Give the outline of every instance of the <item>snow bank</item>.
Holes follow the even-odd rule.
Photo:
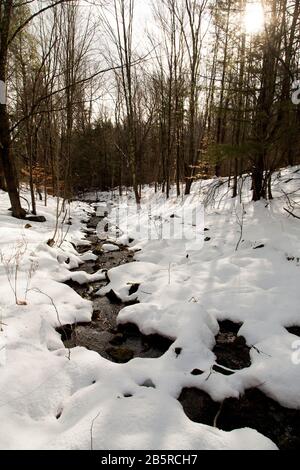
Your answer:
[[[80,256],[73,245],[88,244],[83,238],[82,220],[88,220],[89,205],[82,203],[71,203],[72,224],[60,246],[49,248],[47,242],[54,234],[56,201],[49,196],[47,209],[38,202],[38,213],[47,217],[47,222],[26,228],[24,221],[12,219],[7,210],[9,203],[6,193],[0,192],[0,248],[4,262],[0,267],[0,420],[6,425],[0,428],[0,449],[91,449],[91,426],[93,422],[93,449],[276,449],[272,442],[254,430],[242,429],[227,433],[211,427],[193,423],[187,418],[177,400],[184,387],[197,387],[209,393],[212,399],[221,403],[226,397],[239,397],[247,388],[259,387],[268,395],[287,407],[300,408],[300,368],[293,359],[297,337],[287,332],[286,327],[300,325],[298,302],[300,273],[300,224],[282,209],[286,203],[282,191],[295,191],[296,185],[294,169],[287,169],[275,178],[274,200],[266,208],[264,203],[250,203],[250,192],[244,192],[243,236],[236,252],[241,230],[238,222],[243,210],[239,202],[231,199],[226,185],[220,186],[215,180],[195,183],[191,197],[177,199],[174,194],[165,205],[164,196],[146,187],[142,197],[164,213],[163,223],[168,223],[171,216],[178,217],[185,203],[191,209],[202,202],[206,203],[205,227],[202,240],[140,239],[130,244],[135,256],[135,263],[115,268],[108,272],[109,284],[98,292],[103,296],[112,289],[124,303],[137,299],[140,303],[121,310],[118,323],[134,322],[144,334],[158,333],[171,339],[173,343],[162,357],[155,359],[135,359],[124,365],[115,364],[84,348],[65,349],[55,328],[65,324],[91,321],[92,304],[78,295],[62,281],[69,280],[82,283],[105,279],[102,270],[93,275],[69,271],[96,256],[90,252]],[[252,366],[227,377],[211,370],[216,360],[213,352],[218,326],[217,320],[229,319],[243,324],[239,334],[244,336],[251,349]],[[18,262],[17,292],[18,306],[7,276],[8,266],[14,268],[16,258]],[[105,216],[108,202],[115,208],[119,198],[100,193],[99,211]],[[120,242],[133,237],[129,231],[120,234]],[[197,377],[190,373],[195,367],[205,372]],[[149,379],[155,385],[155,389],[142,387]],[[130,295],[133,284],[138,290]]]
[[[162,194],[155,194],[148,188],[144,190],[143,200],[156,210],[160,206],[161,220],[168,222],[170,214],[180,217],[183,205],[188,204],[191,210],[202,202],[206,205],[203,236],[206,240],[202,249],[198,248],[195,241],[171,239],[140,239],[131,245],[131,250],[136,251],[135,259],[142,267],[143,279],[132,271],[120,276],[112,271],[107,275],[114,277],[110,287],[121,295],[121,299],[128,300],[126,286],[127,281],[140,284],[136,296],[140,304],[127,308],[120,312],[118,322],[134,322],[145,334],[156,333],[170,337],[183,348],[183,358],[186,354],[190,360],[184,361],[187,375],[192,364],[209,371],[215,359],[212,354],[213,344],[203,345],[203,340],[196,321],[201,323],[204,311],[214,321],[227,319],[244,324],[239,334],[244,336],[251,349],[252,366],[229,377],[214,372],[207,382],[202,378],[184,380],[177,377],[166,381],[169,392],[175,396],[176,392],[183,384],[204,389],[216,400],[221,401],[228,396],[239,396],[248,388],[259,386],[269,396],[284,406],[300,409],[300,368],[294,360],[297,337],[288,333],[287,326],[300,326],[298,294],[300,277],[300,228],[299,221],[289,216],[284,210],[288,202],[284,194],[291,192],[296,203],[300,202],[297,179],[299,168],[289,168],[274,175],[274,201],[251,203],[250,179],[244,182],[243,207],[238,200],[233,200],[227,186],[214,180],[194,183],[192,196],[179,198],[173,193],[166,203]],[[166,370],[172,370],[167,353],[155,363],[163,363]],[[133,236],[130,229],[138,224],[138,214],[131,222],[127,237]],[[144,263],[157,266],[148,273]],[[206,331],[204,337],[209,338],[212,333]],[[113,198],[114,205],[118,205],[118,198]],[[177,361],[178,369],[182,366],[181,361]],[[243,223],[242,237],[240,225],[242,219]]]

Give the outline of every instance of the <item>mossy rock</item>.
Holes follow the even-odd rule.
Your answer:
[[[97,244],[94,249],[93,251],[93,255],[94,254],[98,256],[104,255],[103,254],[102,244]]]
[[[106,349],[106,353],[110,355],[112,359],[119,363],[126,363],[130,361],[134,357],[134,353],[131,349],[123,347],[113,347]]]
[[[125,339],[126,340],[123,334],[119,333],[115,335],[110,342],[111,345],[114,346],[119,346],[124,343]]]

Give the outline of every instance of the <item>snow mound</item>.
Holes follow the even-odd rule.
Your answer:
[[[142,262],[138,263],[134,262],[117,267],[110,270],[108,274],[108,277],[110,281],[108,285],[100,289],[97,293],[97,295],[103,296],[113,290],[117,297],[124,302],[129,302],[137,297],[135,294],[129,295],[129,292],[132,285],[139,284],[143,282],[159,269],[155,264],[151,263],[144,263]]]
[[[106,253],[120,251],[120,248],[117,246],[112,244],[106,243],[107,244],[103,244],[102,248],[104,253]]]
[[[65,349],[56,328],[69,324],[91,321],[93,306],[63,282],[70,279],[81,284],[105,279],[105,273],[99,271],[92,275],[77,270],[84,261],[97,259],[91,252],[79,256],[75,248],[78,244],[89,246],[82,230],[92,211],[88,203],[71,203],[72,226],[62,227],[61,242],[52,248],[46,243],[54,234],[57,200],[48,196],[48,207],[37,201],[38,213],[48,220],[43,224],[26,229],[23,221],[13,219],[7,210],[9,204],[8,195],[0,191],[0,248],[2,256],[0,271],[0,419],[5,424],[0,431],[0,449],[91,449],[91,427],[93,422],[92,444],[94,449],[277,449],[271,441],[254,430],[243,429],[227,432],[189,421],[177,399],[184,388],[195,387],[208,393],[213,400],[221,404],[228,397],[239,398],[248,388],[258,388],[285,407],[300,409],[299,337],[286,331],[288,327],[299,327],[300,223],[283,211],[288,202],[283,194],[293,193],[293,199],[299,204],[297,176],[298,168],[289,168],[274,175],[274,201],[251,203],[249,179],[244,181],[243,207],[238,200],[233,200],[227,186],[215,180],[195,182],[191,197],[176,198],[176,188],[168,201],[148,187],[143,189],[143,199],[163,215],[163,224],[168,225],[171,217],[178,217],[185,205],[191,210],[202,202],[206,205],[204,244],[180,239],[141,239],[131,242],[135,262],[108,271],[109,284],[98,292],[104,296],[112,290],[123,302],[140,301],[120,311],[118,324],[134,323],[144,335],[158,334],[169,338],[174,342],[161,357],[153,359],[137,358],[124,365],[115,364],[84,348]],[[251,366],[226,376],[212,369],[216,361],[213,350],[219,329],[218,321],[229,320],[243,324],[239,332],[245,338],[250,349]],[[107,193],[101,195],[98,210],[103,216],[120,202]],[[119,224],[124,228],[117,243],[124,243],[133,238],[124,221]],[[14,287],[16,256],[18,261],[16,289]],[[201,370],[202,375],[192,375],[193,368]],[[242,238],[238,220],[243,219]],[[132,214],[132,227],[139,225]],[[151,383],[156,388],[145,388],[144,383]]]

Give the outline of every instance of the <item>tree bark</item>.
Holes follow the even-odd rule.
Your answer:
[[[6,102],[0,104],[0,154],[8,192],[11,204],[13,217],[20,218],[25,218],[26,212],[21,206],[18,188],[18,183],[15,164],[11,154],[11,145],[10,128]],[[0,60],[0,79],[4,84],[6,83],[8,52],[8,44],[11,16],[12,16],[13,0],[5,0],[3,10],[3,15],[1,19],[1,27]]]

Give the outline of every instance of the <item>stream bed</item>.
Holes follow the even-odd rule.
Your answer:
[[[116,321],[118,313],[127,305],[128,305],[111,296],[100,297],[95,293],[109,282],[108,280],[93,282],[86,285],[80,285],[72,280],[65,283],[73,288],[80,296],[93,302],[93,314],[91,323],[72,325],[68,325],[58,329],[67,348],[79,346],[95,351],[105,358],[117,363],[125,363],[136,357],[147,358],[156,358],[161,356],[171,347],[172,341],[159,335],[143,336],[135,325],[131,324],[118,326]],[[92,245],[77,247],[78,252],[82,254],[90,250],[98,256],[97,260],[84,262],[77,270],[92,274],[101,269],[108,271],[113,268],[133,261],[134,253],[124,246],[119,246],[119,251],[105,253],[102,248],[104,241],[99,239],[96,233],[97,224],[104,218],[93,214],[86,228],[91,232],[87,232],[86,238]]]
[[[185,413],[192,421],[217,427],[227,431],[240,428],[250,427],[255,429],[274,441],[281,450],[295,450],[300,448],[300,410],[291,410],[283,407],[269,398],[257,388],[248,390],[239,399],[233,398],[225,400],[222,404],[214,402],[208,394],[196,388],[184,388],[178,399],[182,406]],[[146,358],[159,358],[173,345],[171,340],[158,335],[144,336],[135,325],[131,324],[117,326],[117,315],[127,305],[110,295],[103,297],[96,296],[96,292],[108,283],[108,279],[103,281],[93,282],[86,285],[80,285],[72,281],[65,282],[71,287],[82,297],[93,302],[93,314],[91,323],[64,326],[58,330],[66,347],[71,348],[79,346],[95,351],[108,360],[118,363],[125,363],[137,357]],[[211,373],[222,373],[230,376],[234,371],[250,367],[250,349],[246,344],[245,339],[237,335],[241,325],[225,321],[220,323],[220,331],[216,339],[216,344],[214,350],[219,366],[213,366]],[[134,262],[134,253],[125,246],[119,246],[120,250],[107,253],[103,251],[102,247],[105,241],[99,239],[96,233],[97,224],[104,218],[94,214],[87,225],[86,238],[92,245],[76,247],[80,254],[92,250],[97,256],[96,261],[87,261],[77,269],[92,274],[102,269],[107,271],[122,264]],[[299,335],[299,328],[292,328],[288,331]],[[195,369],[191,374],[199,375],[205,372]]]

